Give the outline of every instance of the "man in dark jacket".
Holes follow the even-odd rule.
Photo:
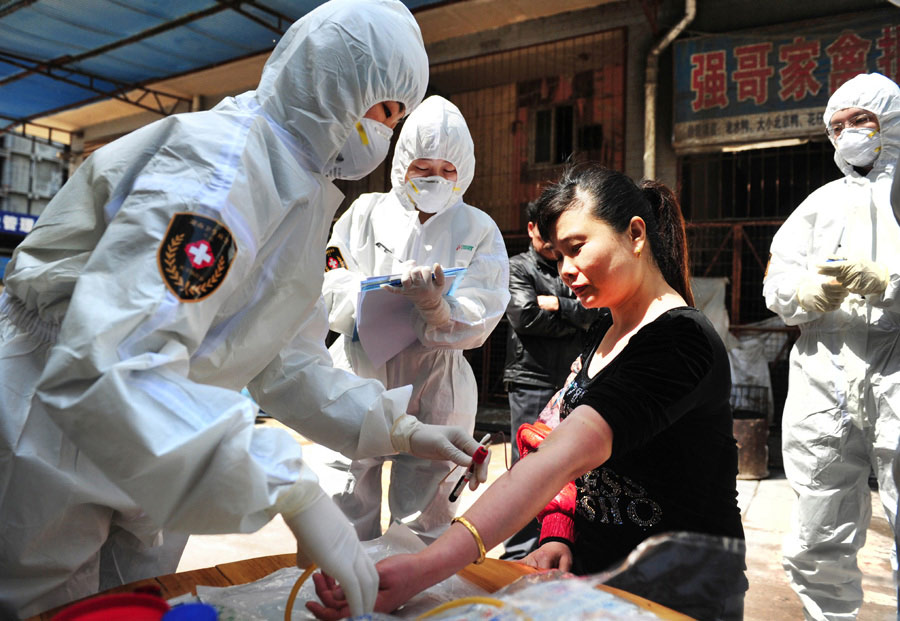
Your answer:
[[[531,202],[526,209],[528,235],[531,240],[531,247],[510,259],[510,287],[511,299],[505,312],[511,328],[508,332],[507,359],[503,380],[507,386],[511,416],[512,462],[519,460],[515,437],[520,424],[534,422],[545,405],[562,386],[569,373],[570,366],[581,352],[586,331],[599,313],[599,309],[585,309],[558,275],[555,256],[548,243],[541,238],[535,224],[536,204]]]

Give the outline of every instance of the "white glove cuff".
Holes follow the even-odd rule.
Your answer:
[[[438,304],[432,308],[423,309],[419,306],[419,312],[425,322],[430,326],[438,327],[447,323],[450,319],[450,307],[446,299],[440,298]]]
[[[296,515],[308,507],[325,494],[318,482],[317,476],[306,464],[302,464],[299,477],[291,486],[287,487],[280,492],[273,507],[274,511],[288,517]]]
[[[391,429],[391,438],[392,444],[395,450],[401,453],[410,453],[410,440],[412,435],[422,424],[413,416],[408,414],[404,414],[395,420]]]

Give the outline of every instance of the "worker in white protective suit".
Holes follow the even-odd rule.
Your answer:
[[[355,459],[400,451],[468,465],[477,443],[466,430],[421,424],[406,413],[411,387],[385,391],[382,385],[334,368],[324,344],[328,321],[321,295],[323,254],[330,226],[342,196],[330,179],[363,177],[386,157],[393,125],[423,98],[429,70],[420,31],[409,11],[397,0],[332,0],[312,11],[289,28],[265,64],[258,89],[223,101],[212,110],[164,118],[97,150],[75,173],[48,206],[9,263],[0,308],[0,599],[24,617],[121,583],[174,571],[188,533],[252,532],[280,513],[298,540],[298,562],[312,560],[341,582],[355,615],[373,607],[378,576],[352,528],[303,462],[299,444],[283,429],[254,427],[257,406],[239,392],[245,385],[263,410],[312,439]]]
[[[381,381],[388,388],[412,384],[413,392],[408,411],[424,422],[457,425],[473,431],[477,406],[477,381],[462,351],[482,345],[499,322],[508,304],[508,256],[498,227],[488,214],[462,201],[475,173],[474,146],[464,118],[456,106],[438,95],[427,98],[404,122],[395,149],[391,171],[391,191],[360,196],[336,223],[328,245],[323,293],[329,312],[330,329],[341,334],[330,349],[335,365]],[[393,457],[388,498],[392,519],[403,521],[424,540],[431,541],[447,528],[457,509],[448,497],[459,476],[439,484],[453,466],[451,462],[426,461],[406,454]],[[373,365],[359,340],[353,338],[360,284],[365,277],[402,274],[402,287],[393,290],[414,302],[409,319],[418,338],[414,343],[380,366]],[[352,461],[346,491],[333,498],[354,524],[362,540],[381,536],[381,471],[384,457]],[[444,268],[467,268],[451,296],[442,296]]]
[[[792,530],[784,545],[784,567],[809,619],[855,619],[862,601],[861,573],[857,565],[857,552],[864,544],[871,513],[868,477],[873,467],[887,518],[896,534],[897,486],[893,470],[897,467],[900,432],[900,229],[891,209],[890,190],[900,148],[900,90],[894,82],[878,73],[856,76],[837,89],[828,102],[823,119],[836,150],[835,161],[845,176],[814,191],[788,218],[773,239],[764,287],[765,303],[789,325],[800,326],[800,335],[791,353],[789,383],[782,425],[785,473],[797,494]]]

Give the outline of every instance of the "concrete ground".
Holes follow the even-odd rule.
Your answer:
[[[781,566],[781,542],[788,529],[794,495],[782,473],[776,470],[767,478],[757,481],[737,481],[748,552],[747,562],[750,587],[745,600],[745,620],[750,621],[798,620],[803,618],[799,601],[789,586]],[[245,535],[191,536],[177,570],[182,571],[207,567],[226,562],[295,551],[294,538],[279,516],[256,533]],[[896,593],[893,586],[889,556],[892,537],[877,495],[872,493],[873,518],[869,528],[867,542],[859,557],[859,563],[863,572],[864,603],[859,616],[860,621],[895,621],[897,617]],[[324,488],[330,493],[341,491],[343,483],[341,473],[325,465],[334,460],[338,454],[296,436],[303,446],[305,457],[318,473]],[[509,444],[493,445],[489,482],[499,477],[506,468],[503,456],[508,458]],[[482,487],[474,493],[467,489],[462,493],[460,513],[464,512],[480,494]],[[382,515],[383,527],[387,527],[388,512],[385,503]],[[496,558],[503,552],[498,546],[487,555]],[[264,424],[278,425],[270,420]]]

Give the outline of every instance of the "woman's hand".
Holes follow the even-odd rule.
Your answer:
[[[559,569],[563,571],[570,571],[572,566],[573,559],[571,549],[564,543],[557,541],[551,541],[542,545],[522,559],[517,562],[539,569]]]
[[[416,555],[402,554],[386,558],[375,565],[379,576],[379,590],[375,605],[375,611],[389,613],[403,604],[416,594],[430,585],[420,583],[421,572],[416,569]],[[319,619],[333,621],[345,618],[351,614],[346,599],[340,587],[332,577],[322,573],[317,573],[313,575],[316,592],[321,602],[310,601],[306,603],[307,609]]]

